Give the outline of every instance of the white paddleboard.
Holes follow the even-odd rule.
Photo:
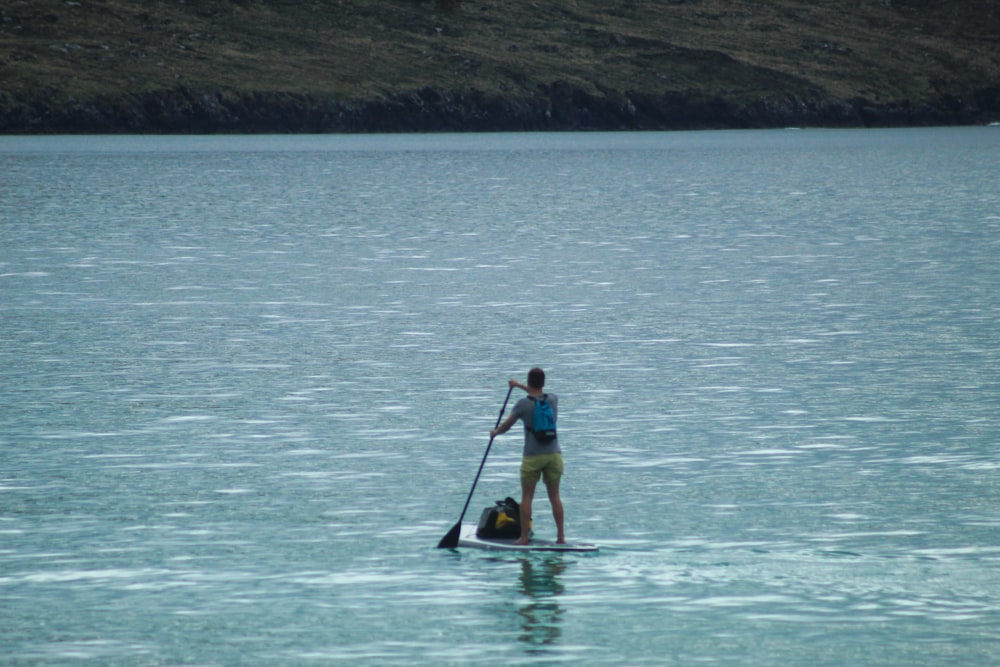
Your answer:
[[[533,538],[528,545],[517,545],[514,538],[480,538],[476,536],[477,524],[463,524],[462,532],[458,542],[458,547],[465,547],[491,550],[523,552],[530,551],[569,552],[599,552],[599,548],[596,544],[580,543],[573,543],[559,544],[551,540]]]

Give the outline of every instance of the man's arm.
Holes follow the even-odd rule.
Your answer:
[[[518,388],[528,392],[528,387],[515,379],[510,379],[508,382],[509,387]]]
[[[490,435],[493,438],[508,431],[518,419],[517,415],[511,414],[508,418],[495,429],[491,430]]]
[[[519,418],[517,415],[512,412],[504,422],[490,432],[491,439],[510,430]],[[518,388],[528,392],[528,387],[515,379],[510,379],[508,382],[509,387],[514,388]]]

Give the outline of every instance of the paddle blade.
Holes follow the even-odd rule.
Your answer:
[[[452,528],[441,540],[438,545],[438,548],[443,548],[452,549],[458,546],[461,529],[461,522],[455,524]]]

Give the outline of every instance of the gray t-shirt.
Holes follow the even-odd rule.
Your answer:
[[[519,418],[524,426],[525,442],[523,456],[531,456],[561,452],[558,442],[558,436],[548,443],[542,444],[537,441],[533,432],[533,417],[535,406],[535,402],[526,397],[519,400],[513,408],[511,414]],[[558,424],[558,397],[551,393],[545,393],[546,399],[551,406],[554,418]]]

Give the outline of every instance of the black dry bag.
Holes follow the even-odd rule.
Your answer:
[[[485,508],[480,517],[476,533],[478,538],[500,538],[515,539],[520,537],[520,525],[519,504],[513,499],[508,497],[501,501],[496,501],[495,506]]]

